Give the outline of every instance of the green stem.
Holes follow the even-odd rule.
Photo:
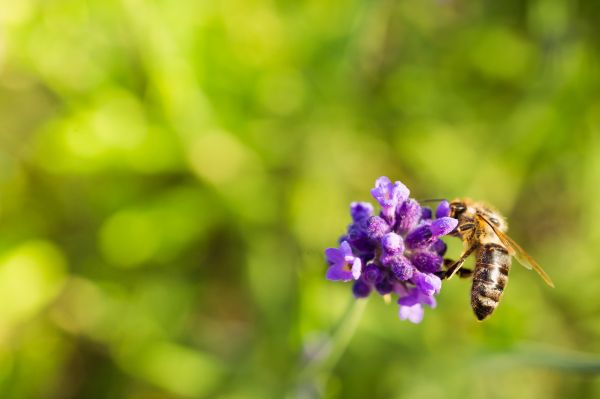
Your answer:
[[[299,391],[309,392],[314,391],[318,392],[325,384],[331,372],[347,348],[358,326],[367,303],[367,299],[362,299],[358,300],[352,299],[340,320],[330,336],[311,356],[309,360],[305,363],[301,367],[296,376],[295,392],[288,397],[305,397],[307,394],[299,395]]]

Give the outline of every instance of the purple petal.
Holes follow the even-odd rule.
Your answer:
[[[382,206],[388,201],[390,200],[390,196],[392,189],[392,185],[390,180],[387,176],[382,176],[377,179],[375,183],[375,187],[370,191],[375,200]]]
[[[424,304],[422,305],[427,305],[432,308],[434,308],[438,305],[434,296],[428,296],[421,293],[419,297],[419,303]]]
[[[418,287],[413,287],[407,294],[403,296],[398,299],[397,303],[402,306],[412,306],[416,304],[424,304],[434,308],[436,307],[436,302],[435,298],[431,295],[425,295]]]
[[[351,247],[347,241],[343,241],[345,242],[342,242],[340,248],[341,252],[345,258],[352,256],[353,256],[352,250]]]
[[[402,203],[402,204],[398,209],[396,217],[398,229],[398,231],[405,233],[413,229],[417,224],[421,218],[422,214],[422,209],[420,205],[413,199],[408,199]]]
[[[402,237],[394,232],[391,232],[384,235],[381,239],[381,244],[383,249],[388,255],[392,255],[404,252],[404,243]]]
[[[439,237],[447,234],[453,231],[456,227],[458,223],[458,220],[453,218],[447,217],[443,217],[436,220],[431,224],[431,231],[433,235]]]
[[[355,222],[359,222],[364,220],[373,215],[373,207],[371,203],[365,202],[352,202],[350,206],[350,213],[352,218]]]
[[[379,187],[391,188],[391,186],[392,184],[390,179],[386,176],[381,176],[376,180],[375,185],[376,188]]]
[[[387,177],[383,176],[376,180],[375,186],[370,192],[380,205],[382,209],[381,214],[392,224],[394,219],[397,205],[407,199],[410,192],[406,186],[400,182],[396,182],[392,185],[391,181]]]
[[[438,272],[441,268],[443,261],[442,257],[435,253],[427,251],[417,251],[411,255],[410,259],[414,266],[422,272],[429,273],[433,273]]]
[[[404,306],[411,306],[421,302],[419,302],[419,290],[416,288],[412,288],[408,293],[407,295],[403,296],[398,299],[397,303]]]
[[[367,225],[366,229],[368,237],[374,240],[378,240],[382,238],[386,233],[390,231],[390,227],[386,221],[382,218],[378,216],[373,216],[367,219]]]
[[[337,281],[349,281],[353,279],[353,276],[351,272],[343,269],[334,265],[327,269],[326,277],[328,280]]]
[[[411,306],[400,306],[399,313],[399,318],[402,320],[408,320],[413,323],[417,324],[421,322],[423,318],[424,312],[422,307],[419,303]]]
[[[444,200],[439,203],[439,204],[436,210],[436,218],[439,219],[444,217],[448,217],[450,214],[450,208],[448,200]]]
[[[351,271],[352,275],[355,280],[358,280],[361,274],[362,264],[360,258],[355,258],[352,265]]]
[[[394,291],[400,298],[405,296],[408,295],[409,291],[405,286],[404,284],[400,283],[395,283],[394,286]]]
[[[337,248],[327,248],[325,251],[325,255],[328,263],[334,265],[340,265],[344,263],[344,256],[342,252]]]
[[[402,183],[398,181],[396,181],[392,189],[392,195],[395,199],[397,203],[401,203],[407,200],[410,194],[410,190]]]
[[[413,272],[412,281],[423,294],[430,296],[439,293],[441,286],[441,279],[435,275],[421,272],[417,270]]]

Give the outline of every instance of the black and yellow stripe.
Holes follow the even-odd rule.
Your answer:
[[[511,264],[511,257],[507,249],[499,244],[495,243],[487,243],[482,245],[477,249],[475,269],[473,275],[473,281],[471,293],[471,304],[474,312],[478,320],[482,320],[489,316],[496,308],[501,298],[504,289],[508,281],[508,275]]]

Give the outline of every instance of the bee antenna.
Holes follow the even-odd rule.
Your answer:
[[[444,198],[435,198],[433,199],[426,199],[420,200],[417,202],[421,202],[425,203],[430,202],[435,202],[447,200]]]

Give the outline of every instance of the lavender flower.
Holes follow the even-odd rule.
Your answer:
[[[443,259],[436,250],[434,243],[429,250],[425,250],[415,251],[411,254],[410,259],[413,265],[419,270],[426,273],[434,273],[439,272],[443,263]],[[442,242],[440,239],[438,242]]]
[[[407,199],[397,208],[396,217],[397,221],[396,225],[396,229],[401,233],[405,233],[413,229],[418,223],[423,217],[423,208],[413,199]]]
[[[382,176],[375,181],[375,186],[371,191],[371,193],[381,207],[383,216],[391,223],[392,223],[398,203],[403,203],[409,196],[410,192],[406,186],[400,182],[395,182],[393,185],[388,177]]]
[[[367,220],[366,225],[366,229],[368,237],[374,240],[380,239],[387,233],[392,229],[387,222],[382,218],[378,216],[372,216]]]
[[[407,294],[399,298],[398,303],[400,305],[399,314],[400,319],[404,320],[408,320],[414,323],[420,323],[424,314],[423,305],[427,305],[432,308],[435,308],[437,304],[434,297],[425,294],[415,287],[409,290]]]
[[[398,295],[399,318],[419,324],[424,314],[424,305],[434,308],[436,304],[435,296],[441,291],[441,280],[435,273],[441,271],[446,245],[440,238],[454,230],[458,224],[457,220],[449,217],[449,206],[447,201],[442,201],[438,206],[433,217],[431,209],[423,207],[414,199],[409,198],[410,191],[405,185],[399,182],[392,183],[388,177],[380,177],[370,192],[382,209],[377,215],[371,204],[364,202],[352,202],[350,209],[352,220],[345,235],[340,240],[340,248],[328,248],[325,253],[329,266],[326,277],[331,280],[349,281],[354,280],[352,291],[356,298],[365,298],[373,292],[388,296],[392,294]]]
[[[374,210],[372,204],[365,202],[351,202],[351,216],[354,222],[360,222],[368,218],[373,215]]]
[[[357,280],[361,274],[361,259],[353,255],[351,247],[347,241],[342,241],[340,249],[334,248],[328,248],[325,252],[327,260],[330,265],[326,275],[327,279],[334,280],[349,281],[353,279]]]
[[[392,272],[395,277],[400,281],[406,281],[413,277],[415,269],[411,262],[405,257],[401,255],[398,255],[388,260],[386,266],[388,266]]]

